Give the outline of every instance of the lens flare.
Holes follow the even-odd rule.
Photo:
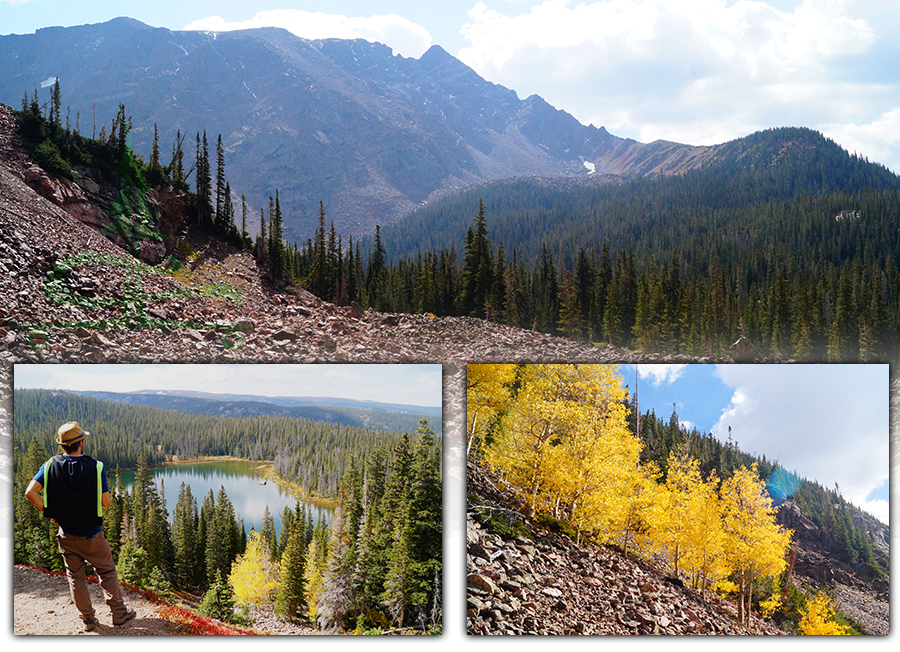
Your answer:
[[[769,479],[767,483],[767,490],[775,503],[780,504],[795,493],[800,487],[800,478],[795,474],[786,472],[782,467],[776,467]]]

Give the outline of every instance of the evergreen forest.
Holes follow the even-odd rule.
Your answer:
[[[386,311],[475,316],[514,326],[647,352],[723,355],[740,336],[748,337],[765,357],[811,361],[897,361],[900,339],[900,179],[882,167],[847,154],[833,143],[808,130],[783,129],[764,132],[739,140],[709,167],[677,176],[580,185],[543,180],[497,182],[424,208],[354,248],[343,248],[333,226],[326,232],[324,207],[320,208],[318,232],[302,248],[292,248],[295,279],[320,297],[340,303],[354,302]]]
[[[441,630],[442,527],[441,443],[423,418],[413,436],[287,417],[210,417],[178,413],[150,407],[119,404],[60,391],[19,389],[15,391],[14,562],[59,571],[64,570],[56,546],[56,526],[45,520],[24,497],[25,488],[41,464],[56,450],[54,430],[74,415],[91,433],[87,453],[107,467],[112,501],[104,515],[104,530],[113,551],[120,579],[167,598],[202,595],[198,612],[214,619],[252,626],[252,608],[271,603],[282,620],[315,627],[375,634],[394,629],[435,632]],[[148,469],[166,460],[219,455],[274,461],[275,472],[283,479],[300,484],[306,493],[330,498],[336,506],[330,528],[314,519],[300,500],[282,513],[280,537],[267,507],[260,531],[245,532],[224,487],[205,496],[193,496],[190,485],[181,485],[176,506],[170,512]],[[124,491],[118,471],[135,467],[135,483]]]
[[[96,166],[121,180],[123,187],[145,189],[167,186],[182,194],[191,225],[218,234],[252,253],[275,284],[304,287],[326,301],[382,311],[474,316],[513,326],[649,352],[721,355],[741,336],[747,336],[765,357],[811,361],[898,361],[900,335],[900,179],[885,168],[849,153],[814,131],[794,128],[771,129],[728,143],[704,168],[674,176],[582,182],[524,179],[493,183],[431,205],[362,241],[344,240],[320,203],[317,220],[314,236],[301,244],[284,242],[284,219],[278,189],[256,217],[243,200],[232,197],[220,135],[216,140],[214,174],[207,135],[196,132],[192,165],[186,164],[186,135],[175,133],[169,163],[165,163],[157,133],[148,163],[127,146],[131,126],[123,105],[110,127],[87,139],[61,120],[61,94],[57,84],[46,107],[25,96],[19,114],[22,131],[37,162],[62,175],[75,164]],[[157,229],[152,210],[145,217],[133,201],[122,209],[123,230]]]
[[[704,595],[712,593],[736,598],[739,622],[749,624],[751,610],[795,630],[815,603],[792,577],[790,561],[794,535],[777,518],[779,506],[790,497],[818,526],[832,535],[840,559],[854,565],[863,577],[878,578],[889,576],[888,562],[873,555],[875,518],[854,524],[851,506],[838,494],[787,471],[771,461],[742,452],[735,441],[720,442],[696,430],[685,431],[674,412],[667,421],[649,411],[639,417],[615,365],[520,365],[488,364],[467,367],[467,455],[497,473],[502,483],[514,492],[526,519],[589,543],[617,546],[621,551],[664,562],[667,572]],[[515,531],[515,527],[489,511],[479,515],[494,527]]]

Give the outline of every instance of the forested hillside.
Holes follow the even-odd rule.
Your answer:
[[[543,242],[554,256],[562,255],[557,264],[571,268],[579,248],[598,248],[605,244],[613,251],[627,246],[632,238],[639,249],[642,263],[649,253],[668,259],[667,250],[683,236],[693,234],[705,217],[727,209],[743,209],[723,215],[737,226],[771,203],[802,197],[822,197],[864,190],[900,190],[900,178],[885,167],[850,154],[816,132],[805,128],[769,129],[717,146],[716,155],[701,168],[678,175],[632,179],[606,176],[601,179],[564,180],[547,178],[526,178],[493,182],[432,203],[408,215],[401,224],[382,227],[381,234],[388,259],[411,258],[420,252],[458,247],[482,200],[489,215],[493,245],[502,241],[509,255],[514,249],[529,266],[537,260]],[[783,229],[787,224],[772,224],[773,229]],[[371,245],[373,237],[363,239],[363,245]]]
[[[890,564],[887,526],[851,507],[840,495],[792,474],[769,460],[745,454],[734,441],[720,442],[696,430],[684,431],[675,413],[666,423],[651,412],[642,415],[638,433],[634,408],[615,366],[570,364],[532,365],[468,365],[466,382],[468,453],[474,467],[483,466],[497,476],[496,489],[512,496],[508,505],[489,506],[477,514],[486,526],[508,536],[522,520],[531,528],[544,528],[568,534],[577,541],[616,548],[646,560],[705,600],[708,593],[735,597],[737,622],[752,629],[751,613],[758,613],[788,629],[820,634],[805,620],[818,606],[819,593],[836,581],[867,586],[870,591],[886,593]],[[812,558],[828,566],[826,575],[813,567]]]
[[[287,480],[297,482],[311,493],[337,498],[340,482],[352,460],[363,461],[377,449],[396,440],[400,434],[331,423],[286,417],[218,417],[184,414],[151,407],[120,404],[61,391],[20,389],[15,391],[15,449],[18,462],[33,437],[48,451],[55,450],[55,433],[60,423],[76,420],[91,432],[91,455],[113,468],[134,469],[142,455],[151,467],[176,456],[180,459],[224,455],[256,460],[275,460],[275,470]]]
[[[251,397],[232,400],[185,395],[174,392],[133,392],[127,393],[105,392],[78,392],[79,394],[116,402],[137,405],[145,405],[185,413],[210,416],[283,416],[393,432],[414,431],[420,419],[427,418],[437,434],[441,432],[440,418],[435,418],[431,415],[405,412],[393,412],[385,408],[366,408],[347,405],[332,404],[326,400],[316,400],[316,405],[291,405],[292,402],[302,402],[302,399],[286,400]]]
[[[896,361],[900,345],[900,179],[884,168],[850,155],[816,133],[799,129],[770,130],[721,146],[720,156],[701,169],[675,176],[588,185],[522,180],[493,184],[405,220],[402,230],[377,229],[372,242],[344,241],[321,202],[314,236],[301,244],[284,241],[284,215],[278,189],[258,218],[250,215],[243,200],[236,211],[225,171],[224,151],[217,139],[214,175],[206,134],[196,133],[193,193],[186,182],[184,137],[177,135],[171,165],[161,163],[158,146],[146,164],[125,145],[131,126],[123,105],[105,141],[85,139],[60,123],[58,98],[45,116],[36,100],[25,100],[19,117],[33,148],[64,173],[65,167],[103,162],[120,185],[183,197],[183,213],[176,219],[145,211],[138,221],[127,205],[107,228],[136,252],[146,252],[146,238],[167,244],[169,274],[190,275],[179,270],[194,259],[188,247],[161,236],[158,229],[176,229],[185,221],[252,251],[259,266],[276,286],[304,289],[357,315],[363,310],[477,317],[512,326],[648,352],[721,355],[742,335],[754,343],[761,357],[817,361]],[[97,287],[83,287],[69,266],[60,265],[47,278],[55,300],[91,305]],[[207,289],[235,302],[240,298],[230,285]],[[148,325],[168,326],[164,312],[142,317]],[[279,336],[296,340],[295,332]]]
[[[647,351],[682,352],[693,356],[720,352],[744,334],[767,356],[811,360],[850,361],[895,360],[900,329],[900,230],[900,179],[886,169],[850,155],[822,137],[804,129],[765,131],[721,147],[721,156],[702,169],[677,176],[573,187],[546,180],[523,180],[493,184],[425,208],[405,220],[402,226],[382,230],[371,244],[387,292],[367,288],[372,305],[398,310],[474,315],[509,324]]]
[[[669,454],[685,450],[697,463],[702,476],[713,474],[722,479],[728,479],[740,467],[755,467],[776,507],[786,503],[795,507],[818,528],[817,541],[831,555],[836,563],[842,563],[861,579],[884,589],[889,575],[890,554],[889,527],[850,503],[834,488],[825,487],[819,482],[802,477],[763,455],[759,456],[742,451],[738,441],[733,439],[723,442],[694,428],[686,431],[674,410],[667,420],[650,410],[640,415],[641,461],[655,463],[661,472],[660,480],[665,480],[668,472]],[[636,433],[636,413],[633,401],[627,400],[629,428]],[[778,522],[791,528],[789,509],[785,509]],[[797,534],[801,545],[806,544],[802,532]]]

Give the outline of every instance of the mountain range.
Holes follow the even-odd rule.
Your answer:
[[[586,126],[536,95],[521,100],[514,91],[489,82],[437,45],[417,59],[394,55],[388,46],[361,40],[304,40],[282,29],[268,28],[218,33],[156,29],[126,17],[99,24],[39,29],[35,34],[0,36],[0,101],[16,107],[36,92],[44,102],[59,79],[65,121],[85,136],[99,135],[124,103],[133,123],[132,148],[147,157],[157,128],[164,164],[180,131],[190,160],[196,135],[206,131],[211,143],[222,136],[228,178],[238,203],[243,194],[252,210],[248,223],[255,230],[258,212],[278,190],[285,215],[284,234],[288,241],[304,240],[314,232],[320,202],[340,234],[356,236],[373,232],[376,225],[389,225],[432,200],[487,181],[532,176],[604,181],[616,178],[678,173],[712,160],[718,149],[658,141],[645,144],[611,135],[604,127]]]
[[[286,416],[382,430],[414,432],[420,420],[427,417],[431,429],[440,435],[442,408],[434,408],[330,397],[275,397],[237,394],[219,394],[195,391],[169,390],[147,390],[130,392],[78,391],[73,393],[123,404],[150,406],[176,412],[212,416]]]

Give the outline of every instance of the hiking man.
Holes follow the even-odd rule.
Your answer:
[[[59,427],[57,441],[63,451],[43,464],[26,489],[25,495],[44,515],[60,527],[57,536],[58,548],[63,557],[72,598],[81,613],[85,631],[92,631],[98,624],[87,587],[85,564],[89,562],[100,578],[100,583],[111,611],[113,625],[120,626],[135,617],[135,611],[125,604],[118,581],[115,566],[109,545],[101,528],[103,508],[111,503],[106,473],[103,464],[84,454],[85,439],[90,433],[80,428],[77,422],[68,422]]]

